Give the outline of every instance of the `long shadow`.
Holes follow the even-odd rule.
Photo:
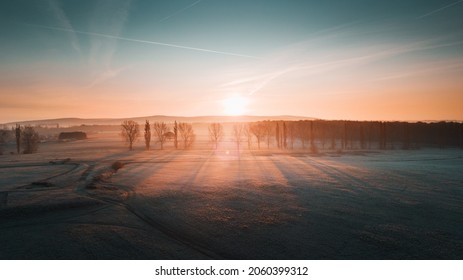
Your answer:
[[[166,167],[165,163],[170,163],[180,154],[184,152],[180,150],[171,151],[168,155],[163,154],[161,162],[164,165],[159,166],[159,163],[155,157],[152,160],[139,162],[137,161],[128,162],[128,166],[133,165],[141,166],[143,171],[139,170],[128,169],[127,172],[135,172],[136,174],[130,178],[130,186],[126,185],[121,185],[116,182],[115,185],[124,189],[130,192],[130,197],[125,201],[114,201],[99,197],[96,199],[102,199],[108,203],[113,203],[124,207],[130,212],[150,226],[163,233],[168,237],[180,243],[201,253],[207,258],[221,259],[227,257],[221,254],[216,253],[209,246],[206,239],[192,227],[186,224],[180,222],[181,219],[176,218],[177,223],[173,223],[170,217],[163,217],[162,213],[169,210],[164,208],[161,213],[154,211],[149,205],[156,202],[156,198],[146,197],[137,193],[136,189],[138,185],[151,176],[162,176],[162,170]],[[195,179],[199,174],[210,156],[200,161],[199,165],[195,166],[195,170],[186,180],[190,181]],[[182,191],[179,189],[179,195],[182,196]],[[125,172],[122,168],[120,172]],[[158,207],[155,203],[154,208]],[[157,165],[158,168],[152,168]]]

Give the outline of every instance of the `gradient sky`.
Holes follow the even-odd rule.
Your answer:
[[[237,95],[249,99],[244,113],[251,115],[297,115],[331,119],[387,120],[463,120],[463,1],[445,0],[388,0],[337,0],[321,1],[299,0],[206,0],[152,1],[132,0],[45,1],[3,0],[0,5],[0,122],[66,117],[130,117],[161,114],[191,116],[225,114],[223,100]]]

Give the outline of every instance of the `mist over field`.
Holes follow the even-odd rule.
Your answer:
[[[328,132],[320,129],[332,127],[323,121],[261,121],[249,123],[222,123],[223,135],[216,144],[211,137],[211,123],[193,123],[195,138],[193,145],[185,149],[179,135],[177,149],[173,139],[166,139],[162,150],[153,130],[150,149],[146,148],[142,122],[140,126],[141,132],[131,151],[121,136],[121,126],[95,125],[55,128],[36,127],[42,136],[38,151],[31,154],[15,154],[15,141],[4,142],[0,161],[0,231],[2,235],[0,258],[6,259],[461,259],[463,246],[461,217],[463,213],[463,151],[460,146],[436,141],[435,145],[421,144],[416,137],[405,150],[403,138],[399,141],[388,135],[385,148],[381,148],[380,134],[372,134],[370,142],[362,143],[356,122],[347,122],[348,139],[345,144],[343,129],[335,138],[334,147]],[[236,142],[236,125],[253,128],[272,123],[272,133],[268,140],[263,136],[259,149],[257,138],[253,133],[249,143],[244,133]],[[84,131],[86,139],[58,139],[59,131]],[[316,126],[306,140],[298,132],[292,141],[289,136],[310,123]],[[276,125],[287,127],[285,140],[282,128],[277,137]],[[376,128],[374,132],[381,133],[378,124],[366,122]],[[169,131],[173,131],[174,123],[166,123]],[[388,131],[392,132],[394,123],[387,123]]]
[[[463,0],[349,0],[314,1],[226,0],[1,0],[0,11],[0,259],[311,259],[420,259],[463,259]]]

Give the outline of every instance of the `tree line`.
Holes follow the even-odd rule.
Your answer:
[[[258,149],[267,148],[287,150],[297,149],[308,150],[315,153],[320,149],[331,150],[378,149],[382,150],[393,149],[415,149],[431,147],[436,148],[463,148],[463,123],[455,122],[436,122],[432,123],[420,122],[411,123],[406,122],[350,121],[300,120],[302,121],[265,121],[231,124],[231,130],[226,133],[222,123],[212,123],[208,125],[209,140],[213,148],[217,149],[226,134],[231,137],[238,150],[244,145],[249,149]],[[127,143],[130,150],[143,132],[145,146],[148,151],[153,141],[159,144],[162,150],[167,141],[172,141],[175,148],[190,149],[197,138],[191,124],[183,122],[170,124],[163,122],[155,122],[151,124],[147,119],[142,132],[138,123],[131,120],[125,120],[121,125],[121,136]],[[16,152],[27,154],[37,152],[40,142],[40,136],[32,126],[25,126],[17,125],[10,130],[6,129],[0,130],[0,155],[2,151],[2,146],[11,139],[15,140]]]
[[[427,147],[443,148],[456,147],[463,148],[463,123],[451,122],[442,122],[432,123],[418,122],[414,123],[402,122],[356,121],[343,121],[305,120],[303,121],[265,121],[234,124],[229,134],[239,149],[242,142],[246,143],[249,149],[273,148],[282,149],[299,149],[308,150],[315,153],[320,149],[343,150],[364,149],[378,149],[382,150],[393,149],[417,149]],[[225,135],[223,125],[219,123],[213,123],[208,126],[210,142],[217,148],[219,143]]]
[[[16,124],[17,125],[10,130],[4,129],[0,130],[0,155],[3,154],[3,145],[8,142],[12,138],[14,138],[16,146],[16,151],[19,155],[20,153],[27,154],[31,154],[37,152],[40,142],[40,137],[37,131],[31,126],[23,126]]]
[[[145,146],[148,151],[151,147],[151,140],[153,135],[156,142],[160,144],[160,148],[163,149],[166,141],[171,140],[173,141],[175,149],[177,149],[182,145],[184,149],[190,148],[193,144],[196,138],[192,124],[182,122],[178,123],[175,121],[172,127],[164,122],[154,122],[152,126],[147,119],[144,126],[144,136]],[[140,126],[138,123],[132,120],[125,120],[121,125],[121,135],[128,145],[130,151],[133,149],[133,145],[138,139],[141,133]],[[153,132],[151,132],[151,127],[153,128]]]

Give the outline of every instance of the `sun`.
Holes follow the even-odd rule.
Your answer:
[[[237,116],[238,115],[242,115],[246,112],[246,108],[249,102],[249,99],[242,96],[234,96],[223,100],[223,103],[225,114],[229,115],[233,115]]]

